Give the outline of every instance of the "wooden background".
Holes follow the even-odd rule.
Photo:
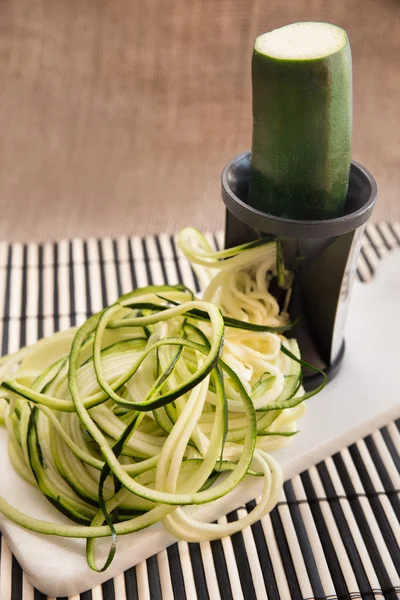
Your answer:
[[[188,223],[208,230],[222,227],[223,211],[219,191],[220,171],[228,159],[251,146],[251,103],[250,61],[254,37],[265,31],[298,20],[327,20],[343,26],[348,30],[354,56],[354,156],[372,171],[378,181],[380,196],[374,219],[400,220],[400,5],[399,0],[203,0],[0,0],[0,239],[38,241],[74,236],[136,234],[175,230]]]

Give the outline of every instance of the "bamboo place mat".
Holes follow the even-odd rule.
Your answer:
[[[198,544],[179,542],[111,580],[69,600],[157,600],[161,599],[260,600],[347,600],[379,598],[396,599],[400,594],[400,501],[400,420],[390,424],[286,482],[280,501],[272,513],[241,533],[219,541]],[[0,304],[3,316],[0,322],[1,352],[7,353],[60,329],[79,324],[88,316],[133,287],[166,282],[172,284],[182,281],[198,291],[198,283],[193,272],[178,250],[174,236],[163,234],[156,236],[82,241],[78,239],[42,245],[0,244]],[[364,281],[370,279],[380,259],[393,248],[400,245],[400,224],[383,224],[367,226],[357,276]],[[46,600],[45,596],[32,587],[2,538],[1,543],[0,568],[0,600]],[[221,519],[231,521],[246,514],[253,507],[251,503]],[[209,238],[219,246],[222,242],[222,233]]]

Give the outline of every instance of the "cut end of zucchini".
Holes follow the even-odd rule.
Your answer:
[[[347,42],[347,36],[345,31],[341,28],[333,24],[321,22],[301,22],[291,24],[260,35],[256,40],[254,49],[258,52],[267,56],[282,60],[315,60],[325,58],[339,51],[344,48]]]

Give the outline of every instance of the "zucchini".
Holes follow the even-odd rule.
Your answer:
[[[350,44],[346,32],[333,24],[306,22],[292,24],[261,35],[255,41],[252,64],[253,106],[253,129],[249,200],[250,205],[266,213],[286,218],[319,220],[337,217],[343,214],[348,185],[351,157],[352,119],[352,73]]]
[[[218,253],[207,250],[207,244],[198,231],[194,237],[187,228],[186,235],[195,239],[201,250],[193,249],[194,261],[211,262],[213,275],[201,301],[184,287],[150,287],[130,293],[88,320],[72,335],[61,338],[68,346],[67,354],[57,335],[3,361],[5,382],[0,372],[0,387],[7,404],[3,415],[9,438],[8,448],[13,465],[26,480],[38,487],[46,499],[76,524],[49,523],[21,513],[0,497],[0,512],[27,529],[46,534],[87,539],[86,552],[88,565],[96,571],[105,571],[115,554],[117,536],[140,530],[160,521],[171,534],[188,541],[207,541],[235,533],[270,511],[277,502],[283,481],[280,467],[267,452],[287,443],[295,432],[295,422],[301,411],[287,411],[313,394],[301,394],[301,362],[296,342],[278,335],[290,327],[267,288],[271,278],[277,271],[277,243],[259,243]],[[247,474],[261,476],[265,482],[259,505],[241,521],[225,524],[199,522],[181,506],[207,504],[230,493]],[[98,568],[95,559],[95,538],[111,536],[111,546],[105,563]],[[36,379],[26,378],[27,370],[15,369],[22,360],[29,361],[29,372],[36,372]],[[185,250],[191,252],[186,239]],[[149,328],[149,337],[142,335]]]

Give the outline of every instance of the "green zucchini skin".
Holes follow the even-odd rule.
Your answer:
[[[351,157],[352,121],[352,70],[350,45],[345,34],[345,45],[335,53],[317,59],[293,59],[287,60],[270,57],[254,49],[252,63],[253,107],[253,126],[252,155],[249,192],[249,204],[263,212],[292,219],[311,220],[334,218],[343,214],[348,185]]]

